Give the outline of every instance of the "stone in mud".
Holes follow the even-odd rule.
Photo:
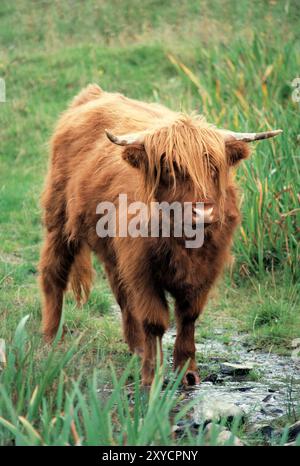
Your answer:
[[[240,446],[244,446],[243,442],[236,436],[232,434],[229,430],[225,430],[218,435],[217,439],[217,443],[218,445],[222,445],[227,444],[225,445]]]
[[[262,425],[264,426],[260,426],[258,430],[256,430],[256,432],[261,434],[264,438],[269,439],[272,437],[275,431],[274,427],[273,427],[270,425]]]
[[[207,424],[211,421],[218,422],[225,420],[227,424],[231,424],[235,419],[239,419],[241,423],[245,421],[245,413],[243,409],[233,403],[225,402],[209,397],[203,397],[200,401],[198,405],[194,407],[194,422],[199,423]]]
[[[203,379],[203,382],[210,382],[214,384],[218,381],[218,374],[214,373],[212,373],[208,375]]]
[[[244,392],[247,392],[252,390],[256,388],[253,386],[241,386],[243,387],[233,388],[232,391]]]
[[[220,368],[222,373],[228,375],[234,375],[238,376],[243,375],[247,375],[253,368],[253,364],[248,363],[246,364],[225,362],[221,364]]]
[[[175,433],[177,434],[175,435],[177,435],[184,432],[185,431],[185,427],[177,424],[178,425],[173,425],[172,428],[172,432]]]
[[[220,434],[222,431],[227,430],[226,427],[221,425],[210,422],[205,426],[204,431],[204,433],[206,440],[210,440],[213,437]]]
[[[206,426],[204,430],[205,439],[206,443],[210,444],[213,443],[218,445],[222,445],[227,444],[237,446],[243,446],[243,442],[225,427],[221,425],[209,422]]]
[[[275,416],[277,417],[283,415],[284,411],[282,409],[272,406],[274,405],[267,404],[266,407],[261,408],[260,412],[265,415],[268,416]]]
[[[289,427],[288,432],[288,439],[290,442],[296,440],[297,438],[300,434],[300,420],[298,421]]]
[[[210,359],[212,362],[216,362],[217,363],[225,359],[224,358],[223,356],[211,356]]]
[[[176,437],[182,437],[186,435],[187,430],[192,434],[197,435],[200,425],[194,421],[180,420],[177,424],[172,426],[172,431]]]
[[[273,394],[270,394],[266,396],[266,397],[261,401],[265,403],[269,401],[273,398]]]
[[[208,423],[204,429],[205,441],[209,444],[213,443],[219,445],[224,445],[225,443],[229,445],[239,446],[243,446],[242,441],[237,437],[229,430],[225,427],[217,424]]]

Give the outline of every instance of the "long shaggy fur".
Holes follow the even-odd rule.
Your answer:
[[[129,99],[119,94],[106,93],[96,85],[90,85],[75,98],[58,122],[51,143],[51,159],[42,202],[46,233],[39,266],[43,301],[43,332],[47,341],[52,341],[57,331],[61,316],[64,292],[70,284],[79,303],[87,298],[92,280],[91,252],[95,253],[103,264],[114,295],[122,310],[124,336],[131,350],[142,355],[143,383],[151,383],[156,358],[157,338],[160,342],[168,324],[168,307],[165,293],[169,292],[174,297],[177,334],[174,350],[174,366],[180,368],[189,360],[185,381],[198,379],[195,360],[194,325],[206,302],[209,292],[230,256],[230,249],[234,230],[240,219],[235,186],[230,167],[249,155],[247,145],[241,142],[225,144],[219,133],[200,116],[177,113],[157,104],[150,104]],[[128,203],[136,201],[213,202],[216,220],[205,229],[205,242],[199,249],[185,249],[184,238],[135,238],[129,237],[99,238],[96,233],[97,214],[96,207],[101,201],[109,201],[115,204],[119,216],[117,200],[120,193],[127,193]],[[105,135],[106,128],[115,134],[145,132],[144,146],[122,147],[112,144]]]
[[[71,266],[69,281],[71,290],[72,290],[77,303],[79,306],[83,304],[88,300],[92,284],[93,278],[93,270],[91,258],[91,252],[87,245],[84,245],[74,260],[72,267]]]
[[[209,181],[212,171],[218,175],[218,199],[221,204],[223,211],[228,179],[228,167],[225,150],[225,144],[223,139],[215,130],[212,125],[208,124],[203,117],[183,115],[178,115],[171,124],[149,133],[145,138],[145,151],[147,155],[147,162],[148,170],[146,174],[146,188],[149,193],[150,200],[152,200],[159,183],[161,172],[161,160],[163,155],[165,164],[173,181],[173,187],[176,191],[176,175],[175,168],[184,179],[189,178],[193,184],[195,195],[200,199],[206,199],[208,196]]]

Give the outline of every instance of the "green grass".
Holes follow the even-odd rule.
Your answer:
[[[93,410],[96,389],[117,383],[112,376],[111,364],[120,378],[130,359],[121,334],[120,317],[110,309],[114,302],[102,270],[98,265],[95,287],[88,303],[81,309],[76,308],[72,299],[68,296],[64,308],[68,332],[65,340],[52,354],[51,371],[45,373],[49,356],[40,339],[40,297],[37,282],[37,264],[42,238],[39,198],[48,164],[47,144],[58,116],[77,92],[90,82],[97,82],[106,90],[122,92],[131,97],[164,103],[174,109],[197,110],[218,126],[247,131],[282,128],[285,132],[275,140],[254,144],[252,157],[239,168],[237,176],[241,188],[243,221],[236,235],[234,247],[235,264],[208,305],[197,331],[198,340],[209,337],[216,326],[223,328],[223,334],[215,337],[225,342],[237,331],[247,332],[249,340],[260,348],[290,354],[291,341],[300,334],[299,289],[299,138],[299,104],[292,101],[292,81],[299,73],[299,9],[296,1],[269,2],[251,1],[142,1],[13,1],[3,0],[0,5],[0,76],[6,80],[7,103],[0,103],[0,335],[14,349],[15,328],[25,315],[30,315],[27,325],[27,349],[20,363],[13,349],[9,369],[0,370],[0,387],[7,392],[0,401],[0,415],[17,429],[14,434],[8,424],[0,433],[0,444],[15,439],[15,443],[72,443],[71,414],[74,409],[74,422],[83,442],[90,443],[94,441],[83,418],[85,410]],[[132,442],[173,442],[168,426],[165,431],[154,434],[145,440],[138,428],[130,438]],[[30,404],[36,385],[43,387],[34,416],[29,416]],[[108,439],[109,424],[99,443],[125,442],[116,430]],[[120,416],[119,425],[131,418],[132,413]],[[127,404],[120,405],[115,395],[114,402],[128,412]],[[33,427],[19,420],[22,415]],[[59,417],[62,410],[66,412],[66,420]],[[151,409],[146,399],[144,410]],[[26,367],[29,375],[22,379]],[[113,414],[107,409],[107,419]]]
[[[165,364],[161,366],[157,364],[154,380],[150,390],[141,387],[139,364],[136,357],[132,357],[123,369],[122,374],[119,378],[112,365],[110,369],[112,383],[109,389],[103,385],[99,387],[99,373],[95,370],[87,376],[72,378],[68,377],[68,366],[84,353],[84,347],[80,338],[72,343],[66,351],[61,347],[58,337],[49,352],[40,357],[39,343],[27,335],[26,326],[29,316],[25,316],[19,323],[12,340],[7,349],[7,361],[0,377],[0,444],[21,446],[34,445],[54,445],[58,446],[81,445],[219,445],[217,437],[221,426],[226,425],[226,419],[222,419],[219,425],[213,425],[211,438],[207,438],[204,426],[199,426],[198,434],[193,436],[187,427],[180,435],[175,436],[172,428],[190,412],[196,400],[180,405],[179,385],[185,368],[165,384],[164,379]],[[239,418],[235,418],[230,426],[230,431],[248,443],[244,427]],[[287,438],[287,430],[278,437],[275,444],[284,444]],[[234,437],[227,440],[223,445],[232,445]]]
[[[57,357],[57,352],[61,352],[61,348],[57,348],[57,340],[50,352],[38,364],[35,357],[36,345],[29,341],[25,328],[27,317],[22,319],[17,328],[11,345],[7,353],[7,365],[1,378],[0,393],[1,391],[0,406],[1,411],[0,424],[1,444],[32,445],[66,445],[83,444],[88,445],[111,444],[148,445],[154,441],[163,444],[169,442],[171,435],[171,422],[167,421],[177,401],[176,393],[181,377],[169,382],[161,396],[163,380],[161,369],[157,370],[154,382],[149,393],[141,388],[137,359],[132,357],[119,380],[112,367],[112,389],[109,394],[98,388],[98,375],[95,371],[85,381],[82,375],[76,379],[70,380],[64,372],[65,367],[82,353],[83,347],[79,348],[78,342],[73,343],[66,352]],[[188,405],[173,417],[175,423],[185,414],[189,407]],[[131,377],[131,391],[124,383]]]

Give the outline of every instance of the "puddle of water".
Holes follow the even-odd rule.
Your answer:
[[[192,417],[194,421],[200,425],[203,421],[203,413],[206,407],[213,406],[221,403],[232,405],[243,410],[246,416],[247,430],[257,430],[260,426],[269,425],[278,418],[300,408],[300,362],[289,357],[249,349],[245,342],[247,335],[236,335],[231,338],[231,344],[227,345],[217,340],[206,339],[201,343],[196,344],[197,352],[203,362],[199,366],[200,373],[213,374],[213,382],[204,381],[198,386],[187,389],[179,390],[177,394],[181,396],[180,404],[195,400]],[[235,377],[222,373],[220,365],[224,362],[236,362],[244,364],[251,364],[258,375],[254,380],[247,380],[247,376]],[[164,345],[168,344],[173,345],[175,337],[174,329],[170,329],[164,336]],[[111,386],[99,388],[99,394],[105,398],[112,392]],[[172,371],[172,358],[169,358],[169,370]],[[130,395],[132,385],[128,383],[127,388]],[[215,333],[218,335],[222,333],[217,329]]]
[[[295,361],[289,357],[252,350],[245,346],[245,336],[236,335],[232,339],[232,345],[226,345],[217,340],[210,339],[196,345],[197,353],[201,355],[205,363],[199,365],[201,376],[201,367],[210,373],[214,374],[214,382],[203,382],[187,392],[186,400],[197,399],[194,409],[194,420],[199,423],[203,422],[202,415],[204,407],[222,402],[232,404],[242,409],[246,415],[248,425],[263,424],[269,423],[281,416],[300,406],[300,361]],[[240,377],[226,376],[221,373],[220,362],[238,362],[244,364],[252,364],[257,375],[257,380],[247,380],[247,377]],[[174,330],[168,332],[164,340],[171,344],[174,340]]]

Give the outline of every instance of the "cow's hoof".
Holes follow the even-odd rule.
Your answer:
[[[146,376],[142,377],[142,387],[147,390],[148,389],[150,389],[153,381],[153,377],[144,377]]]
[[[185,374],[182,381],[184,385],[188,386],[192,386],[200,384],[200,379],[199,375],[197,371],[194,371],[188,370]]]
[[[53,334],[43,333],[43,339],[45,343],[45,344],[50,345],[53,343],[54,338]]]
[[[51,331],[45,330],[43,332],[43,338],[45,343],[49,345],[52,345],[57,335],[57,329],[53,330],[49,330]],[[73,331],[68,330],[66,326],[64,325],[63,324],[62,332],[61,336],[59,340],[59,344],[61,344],[64,340],[67,333],[73,334]]]

